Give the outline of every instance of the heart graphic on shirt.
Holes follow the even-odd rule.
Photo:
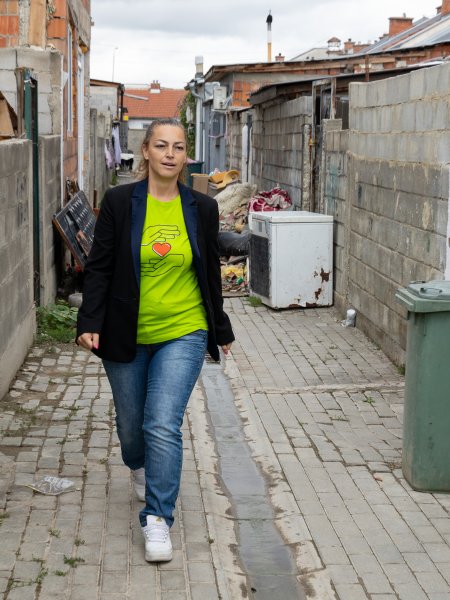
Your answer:
[[[152,249],[158,256],[163,257],[171,250],[171,245],[168,243],[156,243],[152,245]]]

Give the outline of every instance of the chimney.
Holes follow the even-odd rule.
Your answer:
[[[354,43],[350,37],[345,43],[344,41],[344,50],[346,54],[352,54],[353,52],[354,47]]]
[[[443,0],[440,12],[441,15],[444,16],[450,14],[450,0]]]
[[[196,68],[195,79],[203,77],[203,75],[204,61],[203,56],[196,56],[195,59],[195,66]]]
[[[161,90],[159,81],[155,80],[150,84],[150,93],[153,94],[159,94]]]
[[[272,62],[272,40],[271,25],[273,21],[273,18],[271,14],[271,10],[269,10],[269,13],[266,20],[267,28],[267,42],[268,62]]]
[[[275,61],[277,62],[281,62],[280,63],[285,61],[285,56],[281,55],[281,53],[280,53],[275,57]]]
[[[401,17],[393,17],[389,18],[389,38],[403,32],[412,27],[413,19],[408,17],[407,18],[405,14]]]

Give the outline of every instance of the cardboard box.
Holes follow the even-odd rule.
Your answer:
[[[208,192],[208,186],[209,176],[208,174],[204,174],[192,173],[193,186],[193,189],[202,193],[207,194]]]

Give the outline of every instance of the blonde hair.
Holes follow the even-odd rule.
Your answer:
[[[186,132],[182,124],[176,118],[162,118],[153,120],[147,128],[141,147],[142,150],[147,147],[157,127],[167,125],[177,127],[183,131],[185,142],[187,142]],[[137,168],[137,176],[139,180],[144,180],[149,178],[149,168],[148,161],[143,156]],[[181,183],[185,183],[186,177],[186,168],[184,167],[177,178]]]

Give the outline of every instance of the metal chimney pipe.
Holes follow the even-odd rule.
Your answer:
[[[269,10],[269,15],[268,15],[266,20],[267,26],[267,44],[268,58],[268,62],[272,62],[272,43],[271,26],[273,19],[272,15],[271,14],[271,10]]]

